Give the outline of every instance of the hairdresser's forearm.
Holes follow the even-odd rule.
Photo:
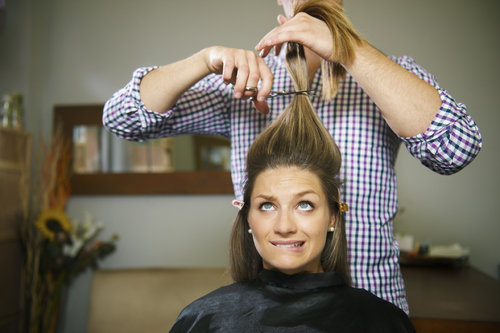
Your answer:
[[[210,73],[205,58],[206,49],[199,52],[187,58],[174,63],[162,66],[152,71],[142,78],[140,85],[140,93],[141,99],[147,108],[156,112],[163,113],[171,109],[181,95],[197,82]]]
[[[441,105],[441,100],[439,94],[435,88],[400,66],[367,43],[356,47],[355,60],[349,65],[344,66],[381,110],[383,116],[393,131],[400,136],[407,137],[416,135],[426,131]]]

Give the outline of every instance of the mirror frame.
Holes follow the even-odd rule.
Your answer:
[[[136,195],[169,194],[234,194],[230,171],[176,171],[167,173],[99,173],[79,174],[73,173],[71,177],[71,194],[78,195]],[[91,104],[87,105],[54,105],[54,130],[61,126],[63,138],[72,141],[73,137],[73,127],[81,125],[102,126],[103,104]]]

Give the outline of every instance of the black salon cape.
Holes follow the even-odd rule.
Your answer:
[[[174,333],[199,332],[351,332],[363,332],[415,332],[407,314],[391,303],[381,299],[364,290],[348,287],[337,273],[326,273],[289,275],[264,269],[256,280],[234,284],[220,288],[193,302],[182,311],[170,331]]]

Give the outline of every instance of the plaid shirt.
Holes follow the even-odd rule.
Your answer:
[[[311,88],[317,93],[311,100],[319,116],[339,146],[343,159],[341,175],[344,182],[343,199],[350,207],[345,216],[351,268],[354,286],[366,289],[408,311],[404,286],[398,262],[399,247],[394,238],[392,220],[398,208],[396,176],[394,166],[399,146],[402,141],[411,154],[432,170],[442,174],[451,174],[458,171],[472,161],[479,151],[482,143],[480,132],[471,117],[467,114],[465,105],[458,103],[444,90],[440,88],[434,77],[407,56],[392,60],[438,89],[442,102],[441,108],[425,133],[406,138],[398,137],[389,127],[374,103],[349,74],[341,84],[337,96],[331,101],[321,101],[321,71],[317,71]],[[245,163],[247,150],[257,135],[278,116],[291,100],[291,96],[269,99],[270,114],[263,115],[255,111],[250,101],[240,100],[232,98],[232,87],[225,85],[219,75],[209,75],[184,93],[172,109],[163,114],[147,110],[140,99],[139,86],[142,77],[155,67],[136,69],[131,81],[108,100],[104,109],[103,122],[106,128],[121,138],[139,141],[155,138],[185,134],[204,134],[221,135],[231,139],[231,170],[236,197],[241,198],[245,175]],[[266,61],[274,75],[273,90],[293,90],[293,85],[284,65],[283,57],[269,55]]]

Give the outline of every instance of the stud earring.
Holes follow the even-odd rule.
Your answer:
[[[248,229],[248,233],[251,234],[252,234],[252,229]]]
[[[329,230],[329,232],[334,232],[335,230],[335,228],[334,227],[330,227]]]

